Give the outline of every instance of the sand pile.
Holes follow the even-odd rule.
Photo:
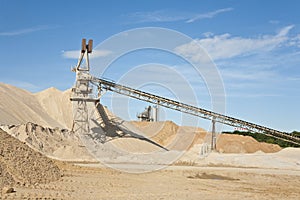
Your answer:
[[[92,115],[91,117],[90,126],[92,133],[88,135],[87,142],[83,142],[76,136],[68,130],[59,128],[53,129],[44,127],[59,127],[70,128],[72,121],[72,106],[69,100],[71,92],[69,91],[62,92],[54,88],[50,88],[36,94],[32,94],[26,91],[4,84],[0,84],[0,123],[8,125],[2,127],[6,131],[13,136],[26,143],[34,149],[48,156],[62,160],[83,161],[95,161],[94,157],[88,152],[95,151],[102,151],[96,156],[109,160],[127,162],[134,162],[140,154],[155,152],[161,152],[152,158],[146,157],[142,157],[140,160],[147,158],[147,163],[158,163],[170,154],[184,151],[188,151],[186,158],[193,161],[199,159],[201,152],[207,149],[207,145],[210,141],[209,133],[202,129],[193,127],[181,127],[170,121],[162,122],[128,122],[116,116],[105,107],[101,105],[97,107],[97,112],[94,104],[89,104],[89,110]],[[250,137],[223,134],[219,136],[217,143],[218,150],[222,153],[251,153],[259,151],[266,152],[275,152],[280,150],[279,146],[270,144],[260,143]],[[101,138],[106,133],[106,140],[103,145]],[[134,155],[128,157],[129,153],[133,153]],[[10,124],[21,124],[22,125],[12,125]],[[35,123],[26,123],[30,121]],[[152,159],[158,159],[158,162]]]
[[[218,136],[217,141],[217,150],[221,153],[255,153],[253,152],[261,151],[266,153],[270,153],[277,152],[281,150],[280,146],[275,144],[261,143],[249,136],[236,135],[228,134],[222,134]]]
[[[39,102],[42,107],[47,113],[48,115],[56,121],[62,124],[66,128],[71,129],[72,124],[73,120],[72,111],[72,104],[70,100],[71,94],[71,89],[67,90],[63,92],[52,87],[53,88],[50,88],[35,94],[34,95]]]
[[[288,148],[275,153],[264,153],[260,151],[253,153],[244,154],[238,153],[222,154],[214,152],[210,153],[207,157],[199,162],[200,165],[207,166],[214,166],[223,167],[221,166],[230,167],[245,167],[262,168],[285,169],[300,170],[300,159],[299,161],[300,149],[298,148]]]
[[[86,137],[87,146],[92,147],[90,150],[96,152],[96,156],[110,163],[131,163],[154,164],[168,164],[170,158],[179,158],[181,154],[180,152],[185,152],[184,156],[180,158],[180,161],[197,163],[203,156],[208,154],[208,148],[210,147],[211,135],[202,129],[193,127],[181,127],[170,121],[164,122],[127,122],[110,113],[104,106],[99,106],[99,114],[96,118],[98,123],[103,129],[99,128],[91,129],[103,133],[105,132],[110,134],[109,140],[102,146],[98,145],[92,140]],[[220,152],[227,153],[238,153],[238,154],[258,151],[271,152],[279,151],[281,148],[275,145],[260,143],[250,137],[237,136],[233,135],[219,135],[218,145]],[[237,148],[230,145],[234,145],[238,144]],[[146,138],[148,140],[142,140],[142,137]],[[153,153],[151,154],[141,154],[144,153]]]
[[[170,143],[174,138],[179,128],[180,127],[171,121],[161,122],[143,122],[133,121],[132,123],[140,130],[144,133],[150,138],[161,145],[165,145],[164,146]]]
[[[44,183],[52,181],[57,180],[61,177],[60,171],[56,164],[50,159],[44,156],[40,153],[36,152],[23,143],[8,134],[1,129],[0,130],[0,185],[1,189],[3,186],[12,185],[18,182],[22,184],[27,184]]]
[[[170,121],[160,122],[141,122],[133,121],[129,122],[122,119],[116,116],[108,110],[105,106],[98,104],[97,107],[97,112],[94,112],[94,116],[91,116],[92,122],[90,126],[92,127],[91,129],[96,138],[98,134],[107,134],[107,141],[113,145],[125,151],[130,152],[141,153],[158,151],[159,149],[178,150],[184,150],[188,149],[193,142],[197,140],[199,142],[200,138],[206,134],[199,135],[199,131],[203,131],[203,129],[196,128],[192,127],[181,127]]]
[[[71,102],[69,101],[70,91],[61,92],[53,88],[46,90],[36,94],[33,94],[25,90],[12,86],[6,84],[0,83],[0,124],[8,125],[15,124],[20,124],[30,122],[36,123],[45,126],[51,127],[70,128],[72,124],[72,111]]]
[[[55,129],[49,128],[45,128],[39,125],[31,123],[25,123],[27,124],[4,126],[0,127],[8,133],[21,141],[26,143],[30,147],[40,152],[49,157],[55,158],[61,160],[84,161],[90,161],[94,158],[88,153],[86,148],[82,145],[80,139],[75,135],[71,132],[66,129],[61,129],[57,128]]]
[[[184,138],[189,139],[191,140],[188,149],[192,147],[193,145],[202,143],[206,135],[206,131],[204,129],[193,127],[183,126],[179,126],[173,122],[172,121],[158,122],[147,122],[133,121],[131,123],[144,133],[145,133],[147,137],[148,137],[159,144],[163,146],[167,146],[176,141],[173,140],[180,139],[175,137],[179,137],[179,135],[181,140],[184,140]],[[185,135],[188,135],[188,138],[185,137]]]
[[[4,187],[5,186],[12,186],[15,182],[15,181],[12,176],[8,171],[6,165],[1,160],[0,163],[0,189]]]

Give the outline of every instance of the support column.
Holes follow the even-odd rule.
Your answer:
[[[212,131],[211,146],[211,150],[216,150],[216,128],[215,130],[216,119],[214,116],[212,119]]]
[[[156,109],[156,113],[154,114],[156,114],[155,119],[156,117],[156,121],[159,121],[159,105],[160,101],[157,101]]]
[[[90,68],[89,63],[89,56],[88,54],[92,52],[92,40],[89,40],[88,44],[86,44],[86,40],[84,38],[82,41],[82,48],[80,56],[77,65],[73,70],[76,74],[76,80],[75,85],[72,89],[72,96],[70,99],[73,103],[73,120],[72,131],[76,134],[81,135],[85,134],[89,134],[90,129],[89,124],[89,119],[88,102],[94,102],[98,99],[89,98],[92,93],[92,89],[90,86],[90,77],[89,72]],[[82,63],[85,56],[86,66],[82,66]]]

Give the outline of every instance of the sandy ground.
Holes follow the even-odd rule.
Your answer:
[[[17,186],[14,193],[2,195],[2,199],[113,199],[198,199],[299,199],[300,195],[300,171],[293,170],[273,169],[245,168],[215,167],[179,166],[172,166],[162,170],[149,173],[135,174],[130,174],[117,171],[112,169],[71,166],[67,163],[59,166],[64,171],[64,176],[58,181],[46,184],[42,184],[30,186]]]

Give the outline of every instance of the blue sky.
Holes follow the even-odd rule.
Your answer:
[[[111,36],[120,32],[135,28],[150,27],[161,27],[175,30],[185,34],[197,41],[208,53],[216,65],[224,82],[226,97],[226,114],[284,131],[300,130],[299,114],[300,110],[300,65],[300,2],[296,0],[259,1],[255,0],[241,1],[237,0],[219,1],[80,1],[46,1],[30,0],[26,1],[0,0],[0,38],[1,68],[0,81],[32,91],[37,92],[52,86],[64,90],[72,86],[75,76],[69,69],[76,64],[76,58],[73,51],[80,48],[81,38],[93,38],[95,46]],[[185,63],[181,60],[164,53],[149,50],[130,54],[121,58],[106,74],[107,78],[118,81],[124,72],[132,69],[136,66],[153,62],[171,66],[177,71],[181,71]],[[203,82],[190,81],[197,94],[198,105],[211,110],[210,98]],[[197,58],[192,44],[187,44],[181,48],[181,53],[188,55],[193,59]],[[162,96],[173,97],[169,90],[161,88],[156,90],[149,85],[142,88],[149,91],[160,91]],[[129,105],[137,105],[130,113],[131,118],[146,105],[131,100]],[[173,112],[163,111],[166,119],[178,121],[180,117]],[[182,71],[183,76],[187,79],[194,79],[190,70]],[[207,122],[199,121],[205,128],[209,126]],[[148,76],[155,75],[148,72]]]

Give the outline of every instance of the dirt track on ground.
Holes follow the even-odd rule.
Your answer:
[[[69,164],[59,165],[64,172],[64,177],[58,181],[46,184],[41,184],[28,187],[16,187],[16,192],[4,195],[2,199],[102,199],[198,199],[297,199],[300,195],[300,171],[284,170],[247,168],[205,167],[183,166],[173,166],[163,170],[149,173],[137,174],[130,174],[104,168],[94,168],[71,166]]]

